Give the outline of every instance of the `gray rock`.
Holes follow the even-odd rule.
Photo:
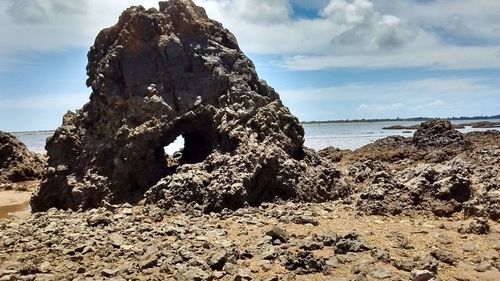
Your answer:
[[[297,274],[305,274],[316,273],[321,272],[326,269],[326,262],[320,258],[316,258],[311,252],[303,251],[296,254],[288,253],[285,258],[284,265],[287,270],[293,271]]]
[[[370,250],[371,248],[362,242],[353,237],[345,237],[341,239],[340,239],[336,244],[334,252],[337,254],[345,254],[349,252],[361,252]]]
[[[425,255],[419,262],[419,268],[423,270],[428,270],[432,272],[436,273],[438,269],[439,261],[436,259],[431,255]]]
[[[378,249],[373,249],[371,252],[371,256],[377,260],[384,261],[384,262],[388,262],[390,257],[389,258],[389,254],[386,250]]]
[[[336,233],[328,233],[322,237],[322,239],[324,246],[334,246],[338,240],[338,237]]]
[[[320,225],[319,224],[318,220],[310,216],[294,216],[291,220],[293,223],[298,224],[310,224],[314,226]]]
[[[139,266],[141,269],[145,269],[153,267],[157,265],[158,257],[156,254],[148,254],[150,255],[145,255],[145,256],[141,258],[141,260],[139,264]]]
[[[402,260],[398,259],[392,261],[392,265],[399,270],[410,272],[416,267],[416,263],[412,261],[406,260]]]
[[[117,269],[111,269],[107,268],[102,270],[101,271],[102,276],[107,277],[111,277],[117,274],[120,271]]]
[[[124,244],[125,240],[120,234],[116,233],[112,233],[109,237],[109,241],[111,245],[118,248],[122,246]]]
[[[0,281],[14,281],[18,279],[15,275],[5,275],[0,277]]]
[[[275,226],[274,225],[271,229],[266,232],[266,235],[270,236],[273,240],[276,239],[280,241],[281,242],[286,243],[288,240],[288,236],[287,232],[283,229],[279,227]]]
[[[493,266],[499,271],[500,271],[500,257],[496,257],[498,258],[494,258],[493,262]]]
[[[311,237],[308,237],[307,239],[306,237],[302,243],[301,242],[299,248],[305,250],[309,251],[318,250],[323,248],[323,243],[316,241]]]
[[[52,267],[50,263],[51,262],[45,261],[43,262],[39,265],[39,271],[42,273],[49,273],[51,271]]]
[[[222,270],[224,266],[227,261],[228,257],[227,251],[223,249],[219,249],[213,253],[208,262],[209,265],[212,270]]]
[[[339,262],[337,258],[338,257],[333,256],[329,258],[328,258],[325,263],[328,269],[334,269],[339,267]]]
[[[278,254],[275,247],[271,246],[267,248],[267,250],[262,253],[262,258],[265,260],[273,260],[277,258]]]
[[[479,218],[475,219],[467,225],[461,224],[458,228],[458,232],[464,234],[474,234],[481,235],[488,234],[490,230],[490,226],[487,220],[482,218]]]
[[[198,267],[192,267],[182,272],[178,272],[175,276],[176,280],[183,281],[204,281],[213,280],[213,277],[208,273],[202,269]]]
[[[234,276],[234,281],[246,281],[251,280],[253,279],[252,274],[249,269],[239,269],[237,273],[235,277]]]
[[[449,245],[453,243],[451,239],[447,236],[443,235],[436,235],[435,237],[438,242],[444,245]]]
[[[427,270],[413,270],[411,273],[411,280],[414,281],[429,281],[434,279],[434,274],[431,272]]]
[[[433,251],[432,250],[431,254],[433,257],[442,262],[446,263],[450,265],[455,265],[456,263],[456,259],[451,252],[446,251],[444,250],[438,249]]]
[[[492,269],[493,268],[489,262],[483,262],[478,265],[474,267],[474,270],[478,272],[485,272]]]
[[[111,215],[111,213],[102,213],[104,214],[99,213],[98,214],[94,214],[90,216],[87,220],[87,224],[90,226],[107,225],[111,223],[112,221],[110,217]]]

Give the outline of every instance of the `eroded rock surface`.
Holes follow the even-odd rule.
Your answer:
[[[0,185],[20,182],[38,179],[42,176],[43,168],[44,170],[45,161],[44,157],[36,153],[32,152],[21,142],[14,136],[8,133],[0,131]]]
[[[323,201],[345,195],[348,191],[339,181],[340,174],[331,164],[314,153],[303,149],[304,132],[298,121],[281,102],[277,93],[257,76],[253,64],[241,51],[234,36],[219,23],[209,19],[203,9],[194,5],[191,0],[172,0],[160,3],[160,9],[145,9],[140,6],[128,8],[121,16],[117,24],[100,32],[89,53],[87,86],[93,87],[90,102],[76,113],[68,113],[64,118],[63,124],[47,142],[49,165],[47,176],[31,201],[32,210],[41,211],[54,207],[66,209],[92,208],[101,205],[101,201],[116,202],[140,200],[146,192],[147,201],[168,208],[180,202],[194,202],[203,206],[205,211],[219,211],[225,208],[235,209],[246,204],[255,205],[278,198],[306,201]],[[180,136],[184,137],[185,145],[176,165],[169,164],[163,148]]]
[[[490,221],[466,221],[435,217],[379,216],[359,216],[348,206],[338,201],[321,203],[264,203],[257,207],[241,208],[235,211],[206,214],[199,209],[188,209],[172,213],[170,209],[159,222],[156,213],[164,211],[156,206],[111,205],[82,212],[77,212],[52,209],[34,214],[25,219],[0,220],[0,280],[256,280],[432,280],[428,279],[410,279],[417,276],[429,276],[441,280],[499,280],[500,223]],[[296,221],[297,216],[315,219],[315,224]],[[489,232],[482,231],[484,224],[489,226]],[[466,233],[459,232],[464,222]]]
[[[352,152],[342,153],[332,149],[320,151],[321,155],[340,163],[347,182],[353,186],[353,196],[357,209],[365,214],[394,215],[402,213],[411,214],[423,212],[446,217],[463,211],[466,216],[477,216],[488,217],[494,220],[500,220],[500,170],[499,166],[500,152],[500,133],[496,131],[478,132],[463,134],[453,128],[449,121],[441,120],[432,120],[421,124],[411,138],[395,136],[382,139]]]

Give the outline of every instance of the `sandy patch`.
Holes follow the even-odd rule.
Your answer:
[[[31,192],[7,191],[0,191],[0,219],[3,219],[13,217],[24,217],[28,215],[30,211],[29,208],[29,200],[31,196]]]

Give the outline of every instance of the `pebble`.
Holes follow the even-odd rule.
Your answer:
[[[433,279],[434,279],[434,274],[431,272],[427,270],[415,270],[411,272],[411,280],[414,281],[429,281]]]

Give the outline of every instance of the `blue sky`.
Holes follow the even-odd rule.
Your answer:
[[[308,0],[197,0],[196,3],[205,7],[209,16],[221,22],[235,34],[241,47],[254,62],[260,77],[277,90],[285,104],[302,120],[408,117],[421,116],[441,117],[500,114],[500,20],[497,14],[500,9],[500,1],[480,0],[475,1],[463,0]],[[130,5],[141,4],[147,7],[156,7],[156,1],[108,0],[0,0],[0,38],[6,39],[0,41],[0,130],[11,131],[54,129],[60,125],[62,116],[66,111],[79,109],[88,99],[91,90],[85,87],[87,51],[99,30],[115,23],[121,11]]]

